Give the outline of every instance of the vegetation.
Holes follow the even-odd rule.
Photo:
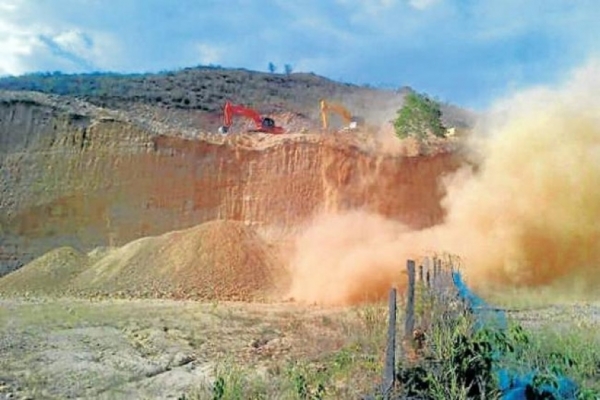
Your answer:
[[[527,330],[517,319],[507,319],[503,312],[494,311],[476,315],[460,303],[447,302],[447,297],[439,297],[421,282],[417,282],[415,289],[415,315],[423,337],[416,341],[418,357],[401,363],[398,379],[403,382],[402,395],[428,399],[451,399],[500,398],[502,392],[513,387],[514,379],[522,381],[517,386],[523,390],[526,399],[555,399],[562,398],[558,391],[567,387],[569,381],[574,382],[577,399],[600,399],[600,336],[593,330],[599,321],[594,318],[588,319],[584,313],[576,314],[579,320],[577,328],[572,328],[573,322],[568,323],[570,331],[566,335],[564,326],[553,317],[551,322],[548,317],[555,311],[549,309],[549,314],[532,313],[540,320],[546,320],[547,325],[535,324]],[[532,318],[526,314],[520,314],[526,321]]]
[[[583,338],[583,332],[575,332],[569,335],[568,343],[557,349],[555,343],[545,341],[544,337],[558,335],[553,329],[549,328],[541,332],[526,332],[519,324],[513,323],[506,332],[491,328],[474,331],[472,322],[467,318],[461,318],[450,324],[436,324],[430,336],[431,343],[420,362],[400,368],[399,379],[406,384],[403,389],[405,395],[428,399],[473,399],[477,398],[496,399],[501,395],[500,371],[515,373],[525,376],[531,374],[530,382],[523,388],[529,399],[558,399],[557,392],[561,377],[573,377],[578,384],[578,399],[597,399],[600,395],[598,363],[600,359],[600,352],[593,350],[591,355],[586,353],[581,346],[595,346],[597,339]]]
[[[9,90],[27,90],[59,95],[74,96],[98,106],[128,110],[133,105],[142,105],[183,110],[192,110],[208,112],[220,112],[225,100],[242,103],[260,109],[264,112],[280,111],[284,108],[304,113],[311,111],[318,113],[318,102],[321,97],[352,99],[370,98],[374,96],[385,100],[393,99],[395,92],[367,88],[356,85],[336,82],[310,73],[292,73],[292,65],[286,65],[282,73],[274,73],[277,67],[271,63],[268,69],[273,73],[251,71],[243,69],[229,69],[212,66],[201,66],[174,71],[140,74],[92,73],[81,74],[43,73],[36,73],[13,77],[0,78],[0,89]]]
[[[431,324],[418,350],[418,358],[405,357],[399,360],[397,379],[399,386],[391,399],[417,398],[422,399],[499,399],[507,383],[500,380],[503,372],[522,377],[529,375],[529,383],[522,388],[526,399],[560,399],[558,392],[561,376],[571,379],[577,384],[576,395],[577,400],[600,399],[600,337],[589,326],[572,329],[566,334],[558,325],[539,326],[528,330],[516,321],[511,321],[507,327],[491,324],[482,328],[464,308],[443,304],[422,286],[417,289],[417,301],[415,308],[422,322]],[[182,398],[220,400],[277,398],[307,400],[343,398],[359,398],[373,392],[382,372],[381,358],[382,346],[379,350],[359,344],[369,342],[382,344],[385,327],[383,308],[370,306],[362,309],[363,329],[355,333],[356,341],[318,359],[290,362],[279,370],[271,370],[265,375],[258,375],[252,370],[236,368],[233,363],[217,370],[213,383],[188,393]],[[373,379],[370,386],[356,379],[361,371]]]
[[[167,397],[165,393],[151,392],[154,373],[160,373],[160,382],[170,382],[182,400],[215,399],[319,399],[358,398],[375,392],[383,374],[387,321],[387,305],[365,305],[345,310],[326,312],[269,306],[147,301],[36,300],[4,300],[0,311],[0,341],[10,344],[0,361],[6,382],[20,382],[20,389],[0,386],[0,396],[7,390],[33,398],[97,397],[100,389],[109,397],[123,397],[122,387],[135,384],[150,398]],[[515,320],[506,331],[492,329],[475,330],[473,318],[431,300],[423,290],[417,296],[416,310],[423,316],[431,316],[432,323],[416,359],[398,358],[398,399],[411,394],[426,399],[499,398],[499,386],[496,372],[500,367],[520,372],[535,371],[534,383],[528,389],[531,399],[555,399],[542,389],[544,384],[556,384],[554,377],[558,372],[575,380],[579,388],[578,400],[597,399],[600,395],[600,338],[596,320],[591,326],[576,315],[578,324],[570,324],[568,330],[539,314],[537,324],[526,328]],[[40,353],[48,349],[65,358],[50,371]],[[207,381],[192,372],[207,369],[211,370]],[[58,336],[66,338],[59,353],[54,338]],[[74,353],[89,361],[72,364]],[[98,376],[95,368],[101,364],[105,375]],[[520,313],[524,320],[531,324],[531,315]],[[173,362],[181,352],[190,356]],[[182,379],[188,379],[187,389],[182,387]],[[125,358],[130,364],[119,366]],[[28,376],[19,375],[26,368]],[[98,351],[98,342],[104,350]]]
[[[410,91],[405,87],[399,90],[384,89],[338,82],[310,73],[294,72],[291,64],[284,65],[282,73],[275,73],[277,68],[272,62],[268,66],[270,72],[259,72],[242,69],[229,69],[214,65],[185,68],[180,70],[151,73],[122,74],[106,72],[75,74],[65,74],[58,72],[31,73],[21,76],[0,78],[0,90],[35,91],[50,94],[78,97],[97,106],[138,111],[139,106],[156,108],[179,114],[189,110],[208,113],[220,113],[225,100],[246,104],[265,113],[285,111],[292,111],[318,118],[319,100],[324,97],[354,106],[358,114],[368,111],[374,104],[397,107],[400,97]],[[461,126],[471,124],[472,114],[458,107],[443,103],[444,118],[454,125]]]
[[[449,323],[437,324],[431,335],[429,347],[418,362],[401,364],[397,378],[401,385],[393,398],[446,399],[499,399],[501,395],[497,372],[500,368],[509,366],[518,371],[535,370],[532,382],[525,389],[526,399],[560,399],[551,391],[558,387],[557,375],[575,377],[579,386],[576,399],[587,400],[598,399],[600,395],[598,363],[600,356],[594,341],[581,336],[582,332],[572,332],[558,353],[553,345],[541,339],[547,334],[556,335],[552,330],[542,331],[541,338],[515,324],[505,333],[490,329],[472,332],[472,322],[467,318],[462,318]],[[362,371],[372,377],[374,372],[381,373],[381,369],[376,358],[365,353],[365,349],[358,346],[350,346],[328,356],[319,362],[307,360],[288,364],[281,370],[259,375],[247,369],[236,368],[233,364],[228,364],[217,370],[213,384],[190,391],[182,398],[223,400],[279,398],[305,400],[345,398],[358,398],[374,391],[377,380],[372,381],[372,387],[347,379]],[[499,348],[506,352],[503,357],[499,357]],[[584,351],[585,346],[592,351]]]
[[[440,104],[426,95],[417,93],[411,91],[406,95],[402,108],[398,110],[397,117],[394,122],[394,126],[397,136],[402,139],[409,137],[414,137],[420,140],[424,139],[429,135],[433,135],[439,137],[444,137],[446,133],[446,129],[442,121],[442,113]]]
[[[293,68],[291,64],[285,64],[284,67],[285,74],[289,76],[293,72]]]

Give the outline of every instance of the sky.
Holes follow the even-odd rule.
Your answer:
[[[575,68],[596,57],[600,51],[600,2],[596,0],[0,0],[0,76],[51,71],[68,73],[102,71],[123,72],[155,72],[204,65],[267,71],[271,61],[281,73],[287,63],[296,72],[311,72],[339,81],[389,88],[407,86],[443,101],[478,110],[485,109],[497,98],[527,87],[557,83]]]

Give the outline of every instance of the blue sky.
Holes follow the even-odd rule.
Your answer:
[[[40,71],[86,72],[91,71],[150,72],[209,64],[266,71],[270,61],[283,71],[284,64],[290,64],[294,71],[315,73],[346,82],[396,88],[407,85],[445,101],[476,109],[484,109],[494,99],[511,91],[538,84],[551,84],[561,80],[574,68],[597,56],[600,49],[600,2],[594,0],[250,0],[0,0],[0,75],[12,75]]]

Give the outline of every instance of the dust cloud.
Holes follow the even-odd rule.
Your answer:
[[[405,280],[402,274],[407,257],[415,258],[430,251],[456,253],[462,260],[465,277],[471,286],[480,290],[513,290],[520,287],[542,289],[553,287],[560,293],[576,296],[594,293],[600,286],[600,99],[600,64],[593,62],[574,72],[565,84],[552,88],[540,87],[517,93],[496,103],[481,120],[473,135],[464,142],[470,159],[461,170],[441,181],[447,194],[443,202],[447,215],[443,224],[419,231],[411,231],[397,222],[358,211],[348,214],[318,217],[299,237],[296,244],[297,251],[291,265],[293,280],[290,295],[298,300],[326,304],[351,304],[385,296],[391,284],[402,286]]]
[[[293,272],[292,287],[290,296],[297,300],[314,303],[335,304],[358,303],[371,300],[377,300],[386,295],[390,284],[399,285],[402,278],[398,273],[398,262],[411,255],[407,252],[408,246],[399,246],[399,238],[410,232],[405,226],[376,215],[357,211],[338,215],[324,215],[319,217],[299,237],[296,243],[297,250],[295,258],[292,263]]]

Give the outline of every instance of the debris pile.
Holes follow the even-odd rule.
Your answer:
[[[65,294],[90,296],[197,299],[250,301],[264,299],[273,294],[278,282],[285,277],[285,270],[268,245],[253,229],[237,221],[215,220],[184,230],[170,232],[161,236],[140,238],[122,247],[103,251],[90,257],[71,248],[62,248],[51,251],[19,270],[0,279],[0,291],[17,293],[32,292],[39,294]]]
[[[269,292],[275,288],[277,280],[283,275],[283,270],[267,245],[255,231],[238,221],[214,220],[185,230],[170,232],[161,236],[141,238],[111,252],[78,276],[74,283],[75,290],[91,294],[124,297],[148,297],[187,298],[211,300],[230,300],[249,301],[262,296],[268,296]]]
[[[73,279],[77,277],[88,265],[88,256],[70,247],[61,247],[50,251],[19,269],[5,276],[0,279],[0,293],[5,294],[37,295],[40,294],[58,294],[67,291]]]

